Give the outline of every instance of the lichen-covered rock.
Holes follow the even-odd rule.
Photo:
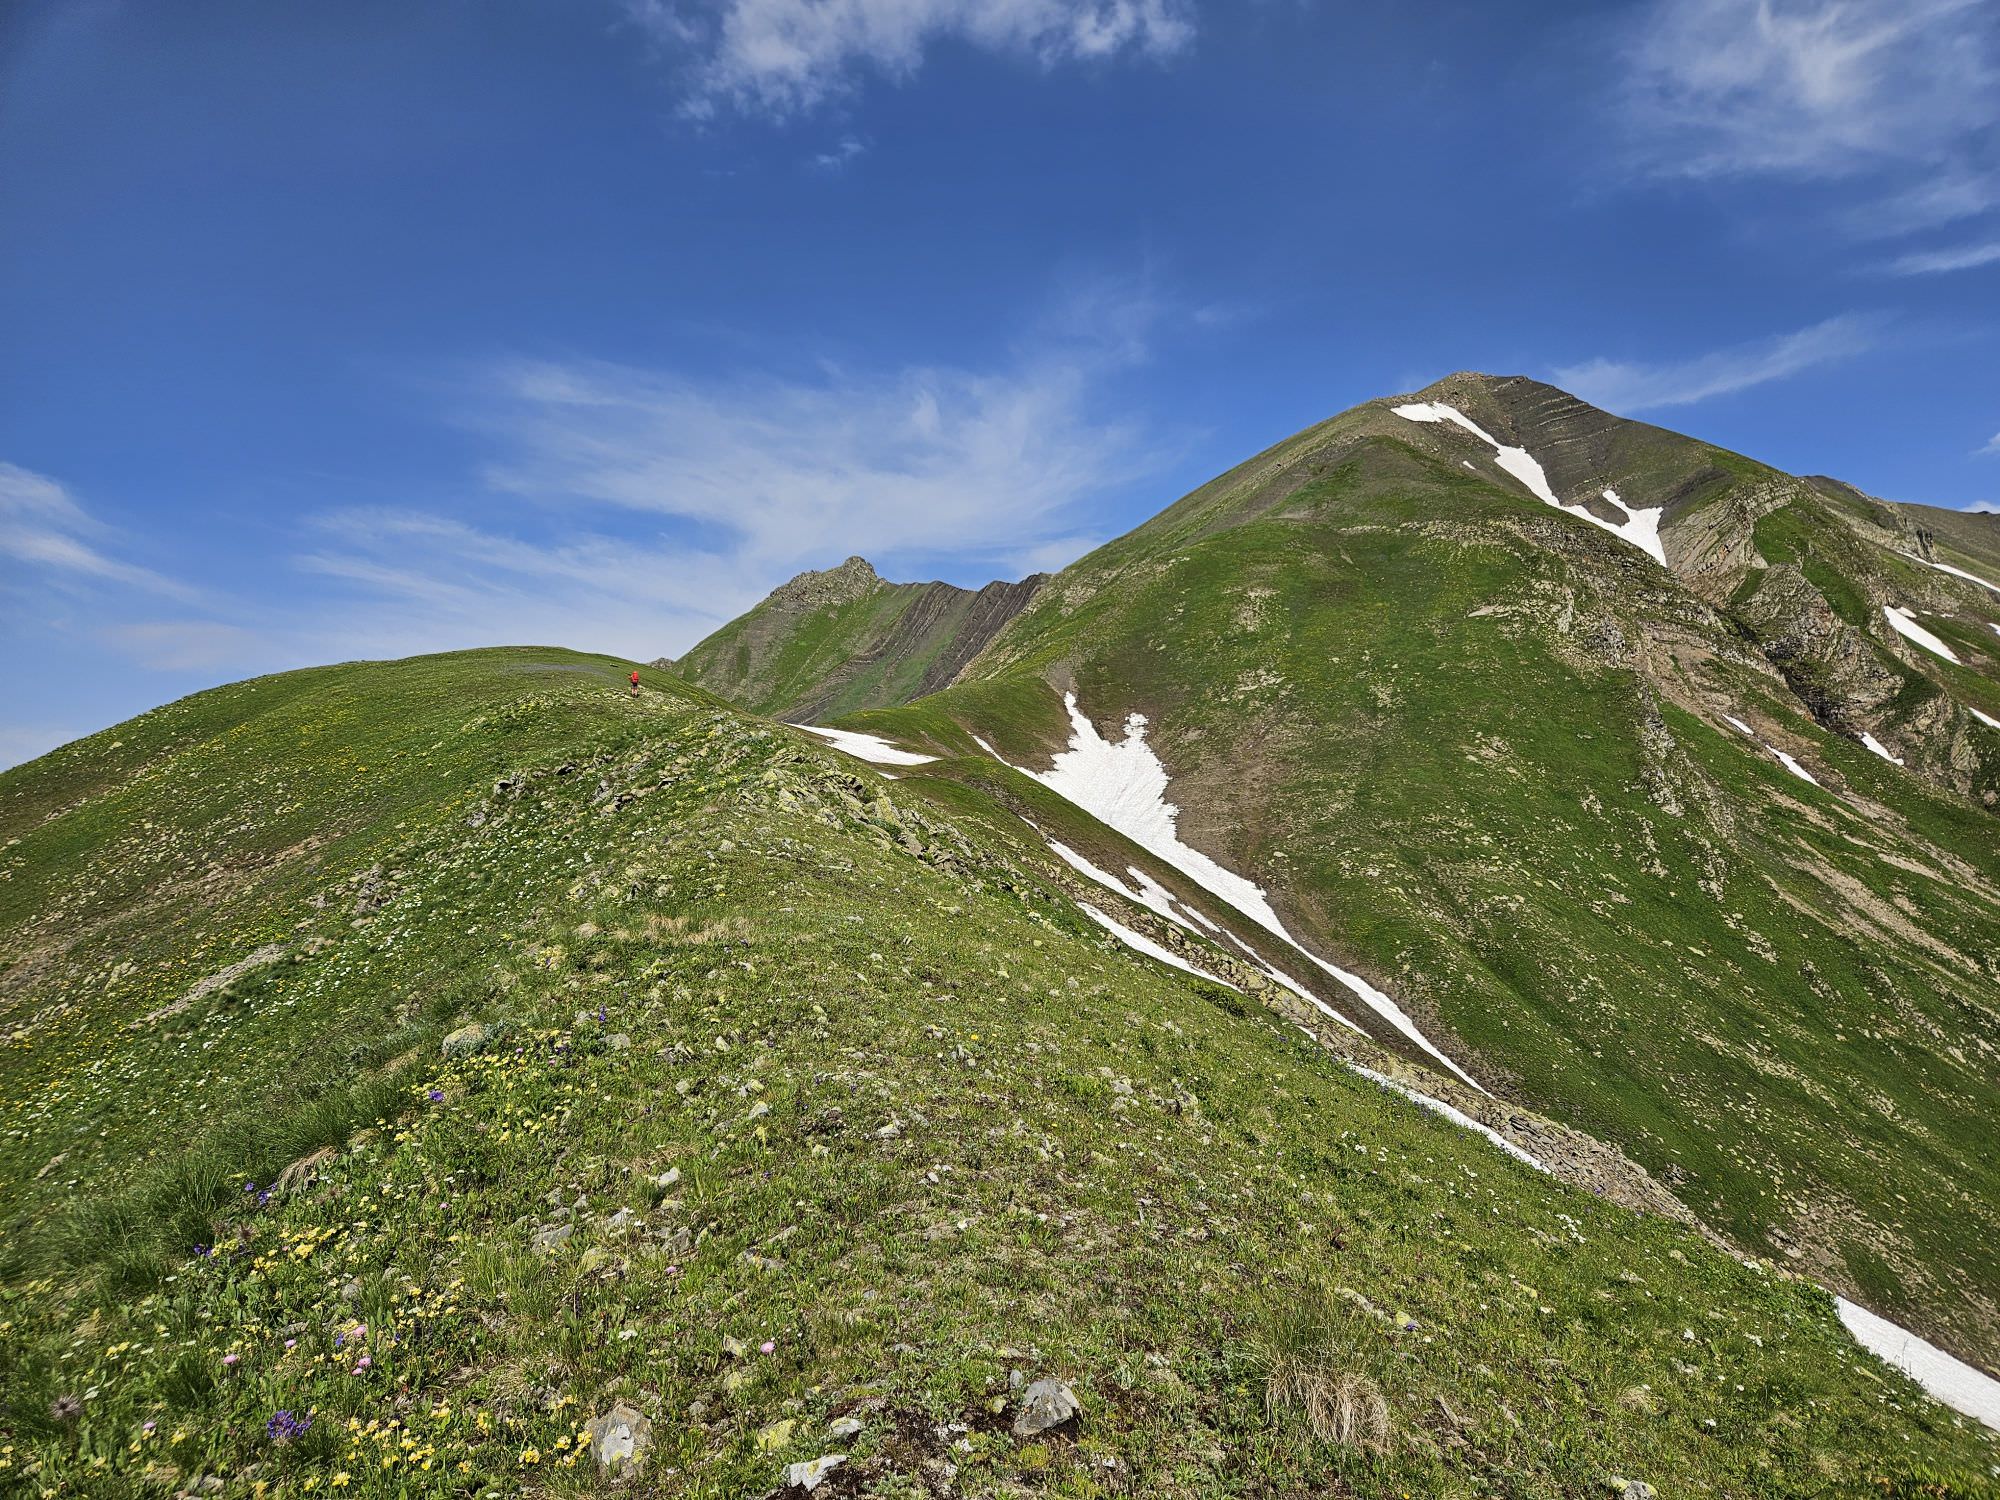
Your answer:
[[[641,1473],[654,1443],[651,1421],[642,1412],[620,1401],[586,1425],[591,1451],[600,1473],[615,1479],[626,1479]]]

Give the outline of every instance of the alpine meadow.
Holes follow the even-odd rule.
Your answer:
[[[2000,5],[1971,0],[1445,0],[1422,10],[1330,0],[360,0],[20,0],[0,10],[0,1340],[0,1497],[104,1500],[2000,1500]]]

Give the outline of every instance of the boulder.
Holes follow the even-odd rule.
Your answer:
[[[615,1479],[624,1479],[641,1473],[654,1443],[651,1422],[643,1413],[621,1401],[586,1425],[591,1451],[600,1473]]]
[[[1045,1378],[1028,1385],[1023,1393],[1013,1425],[1013,1432],[1018,1437],[1031,1437],[1056,1428],[1078,1416],[1081,1410],[1080,1402],[1068,1384],[1053,1378]]]
[[[828,1454],[815,1459],[790,1464],[786,1471],[786,1485],[810,1493],[816,1489],[833,1470],[846,1462],[846,1454]]]

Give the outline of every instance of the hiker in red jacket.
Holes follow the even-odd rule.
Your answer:
[[[640,689],[640,674],[636,669],[630,673],[630,685],[631,696],[636,699],[639,695]]]

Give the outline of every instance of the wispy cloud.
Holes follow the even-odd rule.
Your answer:
[[[1948,248],[1940,250],[1907,254],[1890,263],[1887,269],[1897,275],[1930,275],[1978,268],[2000,261],[2000,240]]]
[[[1083,525],[1084,502],[1155,469],[1165,445],[1108,412],[1110,382],[1148,356],[1148,337],[1164,313],[1149,295],[1121,282],[1084,287],[1034,324],[1022,350],[990,367],[920,366],[865,373],[828,364],[806,377],[699,383],[675,371],[590,361],[517,361],[481,372],[461,417],[492,444],[480,497],[427,508],[338,510],[320,518],[297,563],[337,595],[343,651],[410,651],[495,642],[554,642],[641,656],[685,649],[793,573],[861,551],[892,573],[942,565],[1010,577],[1064,563],[1096,544]]]
[[[1974,501],[1961,508],[1968,512],[1984,514],[2000,514],[2000,502],[1990,501]]]
[[[89,515],[60,482],[50,477],[0,461],[0,553],[50,578],[123,585],[182,600],[192,600],[195,591],[150,569],[120,559],[109,550],[119,541],[112,529]]]
[[[1859,239],[1900,239],[1985,216],[2000,208],[2000,7],[1988,0],[1650,0],[1627,37],[1619,108],[1644,165],[1661,174],[1694,178],[1777,177],[1838,185],[1846,205],[1833,210],[1831,222]],[[1933,274],[1986,264],[1970,247],[1907,255],[1883,268],[1899,274]]]
[[[1145,315],[1115,295],[1092,300],[1076,337],[1038,340],[1038,349],[1001,368],[914,367],[877,374],[827,368],[815,378],[701,384],[670,372],[603,363],[518,362],[490,373],[479,420],[512,449],[486,470],[489,483],[506,493],[570,505],[583,502],[669,517],[707,529],[743,567],[769,570],[847,550],[909,555],[945,553],[1007,566],[1069,531],[1078,502],[1147,471],[1154,460],[1134,426],[1101,414],[1100,381],[1144,356]]]
[[[866,152],[867,145],[858,138],[850,135],[842,138],[833,148],[813,155],[810,163],[819,170],[831,173],[839,173]]]
[[[1189,46],[1195,33],[1189,0],[625,0],[626,13],[665,53],[688,60],[690,91],[683,108],[691,117],[708,118],[723,108],[782,117],[804,112],[849,92],[868,74],[900,79],[916,74],[933,44],[953,41],[1034,60],[1045,67],[1105,59],[1129,53],[1165,58]]]
[[[1991,438],[1978,452],[1987,455],[2000,455],[2000,433]]]
[[[1692,175],[1777,172],[1831,177],[1852,175],[1889,162],[1951,163],[2000,117],[2000,83],[1992,63],[1996,17],[1989,0],[1655,0],[1630,51],[1629,101],[1659,167]]]
[[[1864,315],[1842,315],[1790,333],[1677,361],[1642,363],[1599,358],[1555,371],[1556,382],[1579,397],[1612,411],[1631,412],[1690,404],[1791,376],[1804,370],[1866,352],[1881,342],[1882,320]]]

